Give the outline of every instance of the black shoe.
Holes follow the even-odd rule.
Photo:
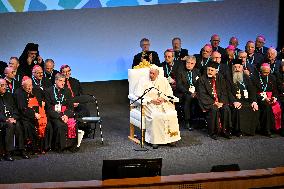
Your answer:
[[[154,149],[158,149],[158,144],[153,144],[152,147]]]
[[[210,139],[211,138],[215,140],[217,140],[218,139],[216,134],[212,134],[214,135],[210,135]]]
[[[78,147],[73,147],[69,149],[70,152],[75,153],[79,151],[81,149]]]
[[[230,136],[232,135],[226,132],[224,134],[223,132],[223,137],[229,139],[233,138]]]
[[[14,161],[14,159],[10,154],[6,154],[4,157],[5,160],[8,161]]]
[[[30,159],[30,156],[24,151],[21,152],[21,157],[24,159]]]
[[[243,136],[241,132],[238,132],[234,135],[237,137],[242,137]]]
[[[265,136],[269,138],[273,138],[274,136],[270,133],[266,133]]]
[[[190,131],[194,130],[193,129],[189,123],[187,121],[186,126],[186,128]]]

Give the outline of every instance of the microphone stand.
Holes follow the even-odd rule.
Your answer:
[[[142,125],[143,127],[143,122],[142,117],[143,119],[142,109],[143,97],[155,87],[151,87],[147,89],[146,89],[142,95],[130,104],[131,105],[138,101],[139,99],[141,104],[140,109],[141,114],[140,121],[141,119],[140,124],[140,129],[141,133],[139,134],[141,134],[140,141],[140,148],[136,148],[133,150],[138,151],[148,151],[148,149],[144,147],[144,143],[142,138],[143,134],[143,130],[142,127],[143,129]]]

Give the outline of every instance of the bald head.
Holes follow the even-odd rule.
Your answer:
[[[221,55],[218,51],[214,51],[211,56],[212,60],[220,64],[221,62]]]
[[[41,80],[43,77],[43,71],[41,67],[37,65],[35,66],[34,67],[32,71],[33,76],[38,80]]]
[[[15,72],[13,68],[11,67],[6,67],[4,71],[5,77],[10,80],[14,78],[15,76]]]
[[[277,56],[277,52],[276,49],[275,49],[272,47],[270,47],[267,51],[267,56],[268,60],[273,61],[275,60]]]
[[[28,93],[31,93],[32,91],[32,89],[33,87],[31,78],[25,78],[27,79],[23,79],[22,84],[23,89]]]
[[[238,39],[235,37],[231,37],[229,43],[229,45],[234,45],[232,46],[237,47],[239,44]]]
[[[212,47],[216,47],[215,48],[219,46],[220,42],[220,39],[219,35],[215,34],[211,36],[211,40],[210,40]]]

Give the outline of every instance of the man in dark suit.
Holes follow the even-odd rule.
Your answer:
[[[197,59],[193,56],[189,56],[185,59],[186,63],[185,64],[181,66],[180,72],[178,72],[177,77],[177,96],[181,101],[183,105],[184,113],[184,117],[186,126],[191,132],[192,128],[190,124],[191,115],[194,103],[195,102],[192,102],[197,100],[197,93],[196,93],[198,82],[200,75],[199,71],[195,68],[196,60]]]
[[[212,51],[217,51],[222,55],[222,59],[224,57],[226,53],[225,49],[219,46],[220,44],[220,39],[219,35],[215,34],[211,36],[211,38],[210,42],[212,47]]]
[[[144,59],[150,63],[150,64],[154,64],[158,66],[160,66],[160,62],[159,57],[157,53],[157,52],[149,50],[150,44],[150,40],[146,38],[142,38],[140,42],[140,46],[142,50],[143,51],[135,55],[133,60],[132,69],[135,66],[140,65],[138,64],[144,60],[142,59]]]
[[[247,63],[251,65],[257,69],[257,71],[260,71],[260,66],[263,62],[264,58],[264,55],[261,53],[255,53],[255,43],[252,41],[247,41],[245,49],[246,47],[247,59]]]
[[[260,53],[262,55],[266,55],[268,49],[269,48],[264,46],[265,42],[265,37],[263,35],[259,35],[256,37],[255,44],[255,53]]]
[[[163,66],[164,74],[164,78],[165,76],[168,80],[173,91],[173,94],[176,95],[176,78],[179,71],[180,67],[182,63],[182,62],[175,60],[174,59],[174,51],[171,49],[167,49],[164,53],[164,55],[165,61],[161,63],[162,68]]]
[[[13,78],[15,78],[15,72],[12,67],[6,67],[4,71],[5,76],[4,80],[5,78],[7,85],[6,91],[10,93],[14,93],[16,89],[20,87],[20,82],[19,82]]]
[[[210,60],[212,52],[212,46],[210,44],[206,44],[201,50],[200,54],[193,55],[196,57],[196,64],[195,66],[199,71],[202,76],[205,72],[206,74],[207,64]]]
[[[54,69],[55,64],[53,60],[51,59],[46,59],[44,65],[44,78],[46,78],[52,83],[50,84],[54,84],[55,82],[55,75],[60,72],[58,72],[58,71]]]
[[[239,42],[237,37],[231,37],[229,41],[229,45],[233,45],[235,48],[235,57],[237,57],[238,53],[242,50],[238,48]]]
[[[172,39],[172,45],[174,52],[174,59],[180,61],[184,61],[184,59],[187,55],[188,57],[188,50],[186,49],[181,48],[181,39],[178,37],[176,37]]]
[[[18,70],[19,66],[19,59],[16,57],[11,57],[9,61],[9,62],[8,66],[13,68],[14,72],[15,72],[15,76],[14,79],[19,82],[21,83],[22,81],[22,77],[23,79],[24,74],[19,68]]]

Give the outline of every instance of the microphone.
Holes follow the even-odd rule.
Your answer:
[[[169,99],[173,99],[171,100],[176,99],[174,97],[170,96],[165,96],[169,98]]]

